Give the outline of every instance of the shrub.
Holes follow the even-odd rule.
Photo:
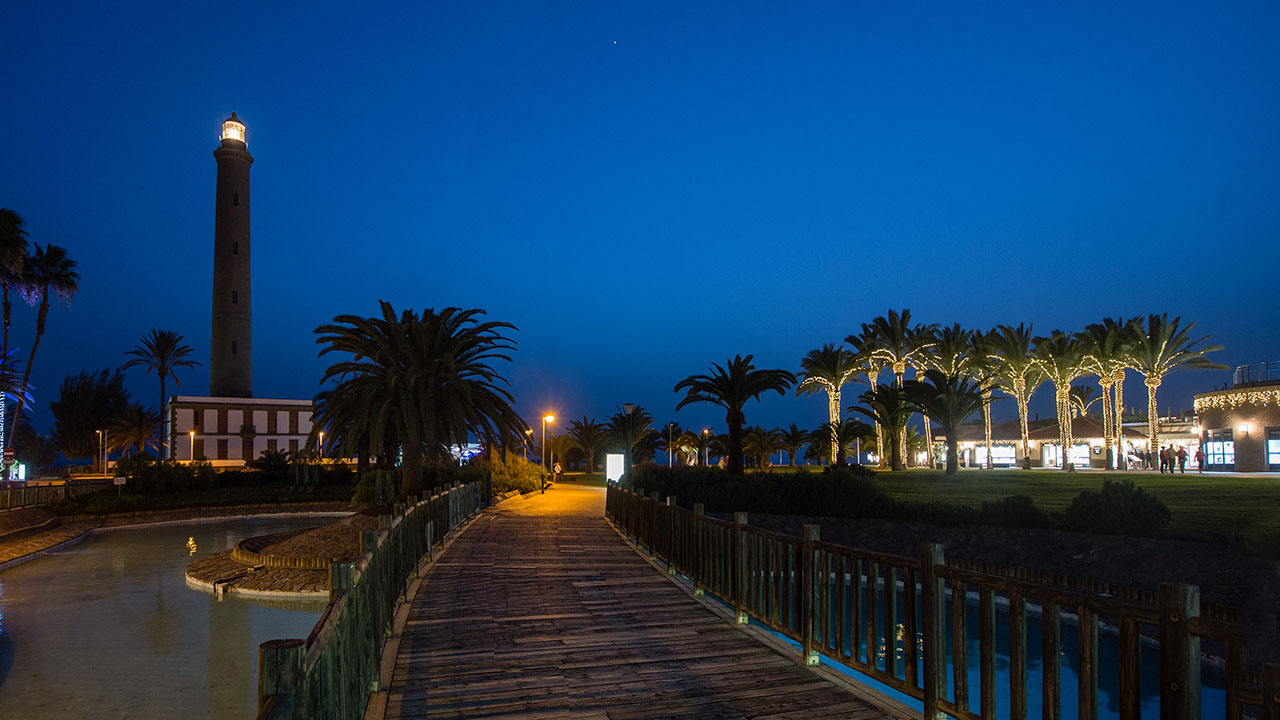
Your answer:
[[[1143,536],[1156,536],[1167,524],[1171,518],[1171,513],[1163,502],[1128,480],[1105,480],[1100,491],[1084,491],[1074,499],[1065,514],[1065,526],[1069,529],[1086,532]]]
[[[381,506],[390,504],[397,496],[400,483],[400,471],[376,469],[366,472],[357,485],[352,503],[358,505],[366,505]]]
[[[994,502],[982,502],[981,521],[985,524],[1003,527],[1029,527],[1034,528],[1049,527],[1051,523],[1050,518],[1041,509],[1036,506],[1031,498],[1025,495],[1013,495]]]
[[[513,490],[523,493],[531,492],[539,489],[549,476],[541,465],[529,462],[519,455],[503,451],[501,458],[495,455],[491,459],[492,479],[492,492],[496,494]]]

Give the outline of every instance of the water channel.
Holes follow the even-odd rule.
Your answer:
[[[200,717],[245,719],[256,712],[257,646],[272,638],[306,637],[318,619],[326,600],[259,600],[231,597],[220,599],[186,586],[185,567],[190,560],[231,547],[238,539],[330,522],[330,518],[276,516],[148,526],[99,532],[71,546],[0,571],[0,718]]]

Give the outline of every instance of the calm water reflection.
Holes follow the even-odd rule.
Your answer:
[[[325,519],[298,517],[230,520],[117,530],[98,534],[64,550],[0,571],[0,718],[52,717],[69,718],[132,717],[252,717],[256,709],[257,646],[266,639],[307,636],[323,608],[324,600],[262,603],[234,598],[220,600],[186,586],[184,571],[189,560],[228,548],[244,537],[316,525]]]

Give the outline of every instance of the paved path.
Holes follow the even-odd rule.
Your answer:
[[[881,718],[884,714],[751,638],[688,596],[623,542],[603,518],[604,489],[560,484],[545,495],[510,500],[485,513],[463,533],[427,576],[411,608],[398,653],[384,717],[559,718],[621,719],[626,718]]]

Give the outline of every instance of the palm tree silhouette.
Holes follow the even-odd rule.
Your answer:
[[[38,305],[36,333],[23,375],[21,396],[26,396],[29,390],[29,377],[40,341],[45,331],[51,294],[69,305],[71,298],[78,290],[78,275],[76,262],[70,259],[65,249],[48,243],[43,249],[35,244],[33,253],[25,260],[23,272],[24,283],[22,290],[29,304]],[[23,407],[20,403],[16,408],[15,424],[21,420]],[[6,441],[11,444],[11,437]]]
[[[789,458],[789,464],[795,466],[798,458],[805,447],[810,441],[810,433],[798,427],[795,423],[791,423],[788,428],[782,431],[782,446],[787,451]]]
[[[1144,328],[1140,319],[1131,320],[1132,342],[1129,354],[1132,368],[1144,376],[1144,381],[1148,389],[1148,406],[1149,452],[1154,456],[1159,453],[1157,392],[1165,376],[1173,372],[1191,369],[1228,369],[1223,365],[1206,358],[1207,353],[1223,350],[1221,345],[1197,346],[1210,338],[1206,336],[1192,340],[1189,333],[1196,323],[1192,322],[1180,327],[1180,316],[1168,321],[1167,314],[1149,314]]]
[[[583,419],[571,421],[567,429],[567,435],[572,441],[575,447],[581,451],[586,457],[586,473],[593,473],[595,456],[608,444],[608,426],[588,418],[584,414]]]
[[[148,374],[154,370],[159,380],[160,396],[159,411],[161,420],[160,425],[160,456],[163,460],[169,456],[168,437],[166,430],[167,421],[165,417],[166,395],[165,390],[166,378],[172,377],[175,386],[181,387],[176,372],[176,368],[188,368],[201,365],[198,361],[188,358],[194,351],[190,346],[183,344],[183,336],[175,331],[152,329],[149,335],[141,336],[137,347],[126,352],[134,358],[123,364],[122,369],[126,369],[136,366],[144,366]]]
[[[674,385],[673,391],[678,393],[683,389],[687,395],[675,406],[677,411],[694,402],[706,402],[725,408],[728,431],[727,456],[727,469],[730,474],[739,475],[744,473],[742,432],[745,421],[744,406],[749,399],[757,399],[766,392],[775,391],[782,395],[796,382],[795,376],[788,371],[779,369],[756,369],[753,363],[753,355],[736,355],[723,366],[713,363],[709,374],[692,375]]]
[[[970,417],[981,410],[983,403],[980,383],[959,374],[947,374],[934,368],[924,372],[924,380],[914,380],[905,384],[903,390],[909,402],[937,421],[946,438],[947,453],[946,458],[946,475],[953,475],[958,472],[957,429]],[[931,442],[932,438],[926,438],[926,442]]]
[[[907,421],[914,408],[908,401],[901,386],[882,384],[859,395],[860,405],[850,407],[849,411],[859,413],[877,422],[883,429],[888,442],[889,467],[895,471],[905,469],[905,448],[899,445],[906,442],[906,433]]]
[[[110,420],[107,429],[106,443],[109,450],[124,452],[132,448],[134,454],[145,451],[148,446],[156,447],[156,431],[161,419],[157,412],[138,403],[130,403],[125,409]]]
[[[1083,360],[1088,350],[1087,338],[1077,334],[1067,334],[1055,329],[1050,336],[1036,338],[1033,356],[1045,377],[1054,385],[1062,456],[1062,469],[1068,471],[1073,470],[1069,458],[1073,439],[1070,394],[1072,381],[1088,372]]]

